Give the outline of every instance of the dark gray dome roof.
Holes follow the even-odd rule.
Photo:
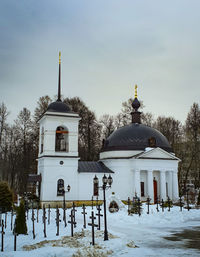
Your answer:
[[[168,141],[164,135],[157,130],[142,124],[134,123],[131,124],[123,127],[122,127],[113,132],[105,141],[102,150],[102,152],[106,151],[125,150],[145,150],[146,147],[159,147],[169,152],[172,152],[172,149]]]
[[[72,112],[68,105],[64,103],[61,101],[57,100],[57,101],[50,104],[49,105],[47,109],[47,111],[52,112],[62,112],[66,113],[68,112]]]

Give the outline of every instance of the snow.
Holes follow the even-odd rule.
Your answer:
[[[42,217],[42,209],[39,213],[39,223],[35,222],[35,228],[36,238],[33,240],[32,231],[31,211],[29,211],[29,218],[27,222],[28,228],[28,235],[19,235],[17,238],[17,251],[13,252],[14,242],[14,237],[10,229],[10,212],[7,216],[7,227],[5,231],[4,244],[4,252],[0,252],[0,256],[5,257],[33,257],[37,256],[44,257],[69,257],[106,256],[123,256],[127,257],[140,256],[200,256],[200,251],[190,248],[184,248],[184,241],[168,241],[162,237],[168,236],[173,232],[181,231],[186,228],[189,229],[199,226],[200,216],[200,210],[192,209],[189,211],[184,208],[181,213],[179,207],[174,206],[170,212],[161,210],[157,213],[155,204],[150,206],[150,215],[147,214],[147,206],[143,203],[143,212],[141,216],[136,215],[128,216],[127,211],[127,206],[116,213],[111,213],[107,212],[107,216],[109,236],[109,241],[103,241],[103,217],[101,220],[101,232],[95,228],[95,247],[90,244],[92,240],[91,235],[91,227],[87,226],[83,231],[83,221],[82,208],[77,208],[76,216],[77,226],[74,230],[74,238],[70,238],[71,230],[70,223],[65,228],[63,221],[60,224],[60,235],[56,237],[55,209],[51,209],[51,223],[46,225],[47,229],[47,238],[44,239]],[[87,217],[87,223],[90,222],[91,207],[86,207]],[[23,248],[23,246],[34,248],[35,243],[35,248],[28,251]],[[67,219],[69,220],[70,209],[67,209]],[[60,208],[61,219],[63,212]],[[95,206],[93,211],[97,213]],[[96,218],[95,223],[98,223]]]

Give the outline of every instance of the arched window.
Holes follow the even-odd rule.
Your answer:
[[[57,196],[62,196],[64,192],[64,180],[63,179],[59,179],[57,182]]]
[[[43,153],[44,145],[44,129],[42,126],[41,135],[41,153]]]
[[[67,152],[69,151],[68,140],[68,131],[65,127],[59,126],[58,128],[57,126],[56,133],[55,151],[56,151],[63,152],[61,151]]]

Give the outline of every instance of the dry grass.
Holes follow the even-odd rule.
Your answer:
[[[47,246],[58,247],[62,247],[79,248],[83,247],[84,249],[85,245],[78,239],[81,239],[85,237],[90,238],[91,238],[91,231],[85,230],[80,231],[82,232],[78,232],[74,233],[74,237],[68,236],[64,236],[60,239],[56,240],[45,240],[35,244],[31,245],[27,245],[23,246],[23,249],[27,251],[33,250]],[[102,238],[103,240],[104,235],[103,231],[96,231],[95,234],[95,238]],[[102,249],[102,247],[97,244],[91,249]],[[108,235],[110,239],[119,238],[109,233]],[[89,247],[85,248],[88,249],[88,248]]]
[[[59,201],[49,202],[41,202],[41,206],[43,206],[45,203],[46,209],[50,203],[51,208],[56,208],[58,206],[60,208],[64,207],[63,206],[63,200]],[[82,207],[84,203],[85,205],[86,206],[92,206],[92,201],[74,201],[75,206],[78,207]],[[73,204],[74,203],[70,201],[66,201],[66,208],[72,208]],[[100,200],[98,201],[98,205],[102,205],[104,201]],[[93,204],[94,207],[95,205],[96,207],[97,203],[94,199]]]

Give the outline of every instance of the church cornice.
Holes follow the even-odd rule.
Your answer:
[[[56,155],[45,155],[38,157],[38,159],[45,158],[43,157],[47,158],[45,157],[50,158],[67,158],[80,159],[80,157],[78,156],[70,156]]]

